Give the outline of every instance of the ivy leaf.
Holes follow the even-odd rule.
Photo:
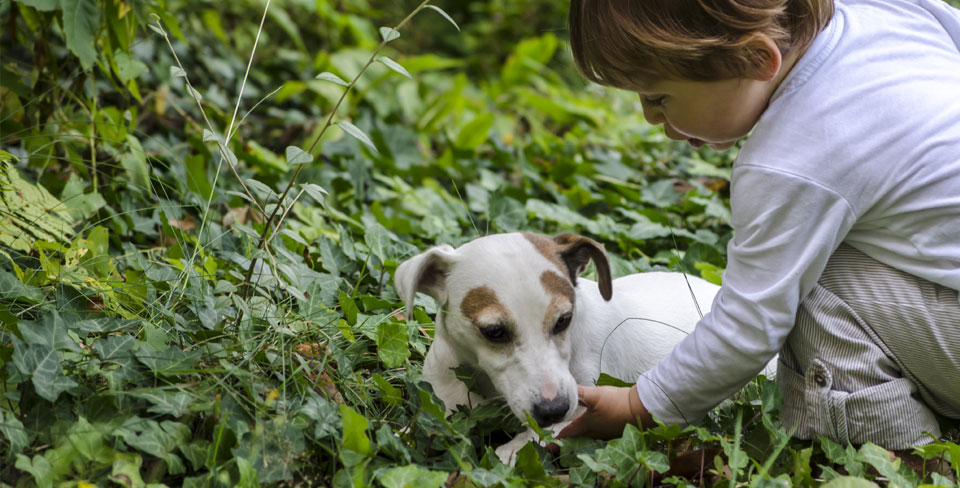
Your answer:
[[[397,29],[390,27],[384,27],[386,26],[378,28],[380,33],[385,42],[389,42],[396,39],[400,37],[400,33]]]
[[[477,116],[470,122],[463,126],[457,136],[455,144],[458,148],[473,151],[483,143],[488,138],[490,130],[494,123],[494,118],[492,114],[485,112]]]
[[[215,142],[219,141],[222,142],[222,138],[217,134],[213,132],[208,129],[204,128],[202,134],[202,140],[205,142]]]
[[[76,382],[65,375],[60,364],[60,352],[46,345],[28,345],[15,340],[15,346],[13,361],[18,370],[25,375],[30,376],[35,389],[38,395],[51,402],[56,401],[60,394],[78,387]]]
[[[399,406],[402,400],[402,395],[400,390],[392,385],[384,378],[378,374],[374,373],[371,377],[381,394],[384,401],[389,404]]]
[[[96,38],[99,26],[99,10],[96,0],[59,0],[62,11],[65,38],[68,49],[78,57],[84,70],[90,69],[97,60]]]
[[[842,476],[822,485],[822,488],[877,488],[879,485],[865,479],[848,476]]]
[[[125,52],[121,50],[116,50],[114,56],[114,60],[117,67],[117,75],[121,82],[126,83],[139,77],[143,72],[147,70],[147,66],[142,62],[130,56]]]
[[[377,57],[377,61],[378,61],[385,65],[392,70],[412,80],[412,77],[408,71],[401,65],[395,61],[390,58],[385,56]]]
[[[53,481],[56,475],[49,461],[45,458],[43,454],[36,454],[32,459],[22,454],[17,454],[16,459],[15,468],[24,472],[31,473],[37,486],[53,486]]]
[[[106,360],[124,359],[131,356],[135,343],[134,337],[128,335],[113,335],[106,338],[94,341],[94,347],[101,359]]]
[[[379,479],[380,483],[386,488],[406,488],[410,487],[437,488],[444,484],[448,477],[448,473],[442,472],[430,471],[414,464],[393,468],[382,475]]]
[[[131,188],[138,191],[147,191],[151,188],[150,179],[150,168],[147,162],[145,153],[138,139],[132,135],[127,135],[126,139],[128,151],[120,157],[120,162],[127,174],[131,184]]]
[[[294,165],[307,164],[313,162],[314,156],[300,148],[295,146],[288,146],[285,151],[286,161],[288,165]]]
[[[10,443],[10,453],[19,453],[29,445],[31,436],[29,436],[24,426],[13,412],[0,409],[0,432]]]
[[[667,458],[663,453],[656,451],[642,451],[638,453],[638,459],[639,463],[651,471],[654,471],[661,474],[667,472],[670,468],[670,464]]]
[[[351,297],[341,290],[338,295],[338,301],[346,317],[348,324],[352,325],[356,324],[357,319],[357,315],[359,312],[358,308],[355,302]]]
[[[46,12],[56,10],[60,5],[60,0],[17,0],[17,4],[18,3],[37,9],[37,10]]]
[[[369,137],[359,128],[353,124],[347,121],[339,121],[335,124],[345,132],[355,138],[369,147],[375,154],[379,155],[379,152]]]
[[[337,84],[343,86],[349,86],[349,83],[345,81],[335,74],[328,72],[323,72],[315,77],[315,79],[329,81]]]
[[[40,302],[43,296],[42,289],[22,283],[14,274],[4,271],[0,271],[0,299],[5,300],[23,300],[27,302],[36,304]]]
[[[329,193],[322,187],[314,183],[305,183],[301,185],[304,190],[316,203],[321,204],[325,201],[325,196]]]
[[[383,363],[388,368],[394,368],[402,366],[406,360],[410,357],[410,353],[408,344],[409,340],[409,335],[404,323],[397,321],[384,321],[377,329],[375,339],[378,349],[378,356]]]
[[[52,350],[65,349],[77,352],[81,351],[80,347],[68,334],[68,328],[67,324],[60,315],[58,311],[54,310],[44,315],[43,319],[39,322],[29,321],[20,321],[17,326],[25,343],[44,346]]]
[[[153,390],[145,392],[132,394],[136,397],[147,401],[152,404],[146,411],[163,415],[170,415],[174,417],[180,417],[187,413],[193,400],[189,393],[181,391],[175,392],[171,392],[160,390]]]
[[[342,443],[341,444],[344,449],[348,449],[362,455],[366,456],[371,455],[370,440],[366,433],[366,429],[368,425],[367,419],[345,404],[340,404],[339,408],[343,429]]]
[[[448,21],[459,31],[461,31],[457,23],[443,10],[439,7],[434,5],[429,4],[425,7],[436,11]]]

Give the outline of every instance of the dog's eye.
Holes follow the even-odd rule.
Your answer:
[[[488,340],[495,343],[505,343],[511,340],[510,334],[506,326],[502,324],[498,324],[493,326],[481,328],[480,331],[484,336]]]
[[[552,333],[555,335],[560,333],[567,329],[571,323],[572,315],[571,313],[567,313],[560,316],[557,320],[554,327],[553,326]]]

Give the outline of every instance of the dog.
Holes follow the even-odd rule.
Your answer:
[[[460,405],[469,407],[493,398],[503,397],[514,415],[524,422],[528,413],[538,424],[557,432],[578,414],[577,384],[594,385],[601,372],[629,381],[652,367],[692,330],[701,317],[698,309],[708,309],[720,287],[699,278],[671,272],[638,273],[612,280],[608,258],[602,246],[590,238],[569,234],[552,237],[527,232],[482,236],[455,249],[448,245],[436,246],[400,264],[394,276],[396,288],[410,316],[417,291],[433,297],[439,305],[434,339],[423,363],[423,378],[445,404],[447,416]],[[529,429],[495,451],[502,461],[511,464],[517,450],[536,435]],[[453,370],[465,367],[476,373],[478,391],[471,391]],[[579,277],[591,260],[595,263],[598,282]]]

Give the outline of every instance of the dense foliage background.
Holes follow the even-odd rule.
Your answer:
[[[398,263],[433,244],[458,244],[487,233],[521,230],[584,233],[606,244],[616,276],[661,267],[720,280],[729,233],[726,185],[732,156],[673,142],[643,120],[635,96],[585,85],[574,71],[565,42],[565,0],[445,2],[434,9],[411,1],[0,0],[0,431],[0,486],[468,486],[588,484],[641,486],[647,483],[738,485],[868,486],[872,480],[898,486],[954,482],[925,468],[921,459],[943,459],[960,471],[960,446],[943,439],[902,460],[871,444],[860,447],[791,440],[778,422],[779,392],[762,376],[695,428],[627,429],[622,439],[606,443],[577,439],[562,442],[559,454],[528,444],[515,467],[501,465],[491,449],[522,428],[496,403],[444,418],[442,405],[419,378],[422,360],[432,334],[435,305],[424,300],[408,320],[390,281]],[[698,451],[695,474],[662,477],[672,463]]]

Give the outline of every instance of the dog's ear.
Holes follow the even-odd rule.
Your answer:
[[[440,304],[446,300],[446,277],[453,263],[456,252],[454,248],[448,245],[440,245],[432,248],[400,264],[397,269],[394,278],[395,286],[400,297],[404,302],[408,318],[412,318],[414,300],[417,292],[422,292],[436,299]]]
[[[559,254],[569,270],[571,281],[575,283],[577,276],[584,271],[589,261],[593,260],[596,266],[600,292],[605,301],[609,301],[612,297],[612,283],[609,262],[608,258],[602,245],[589,238],[572,234],[562,234],[554,237],[555,243],[560,247]]]

